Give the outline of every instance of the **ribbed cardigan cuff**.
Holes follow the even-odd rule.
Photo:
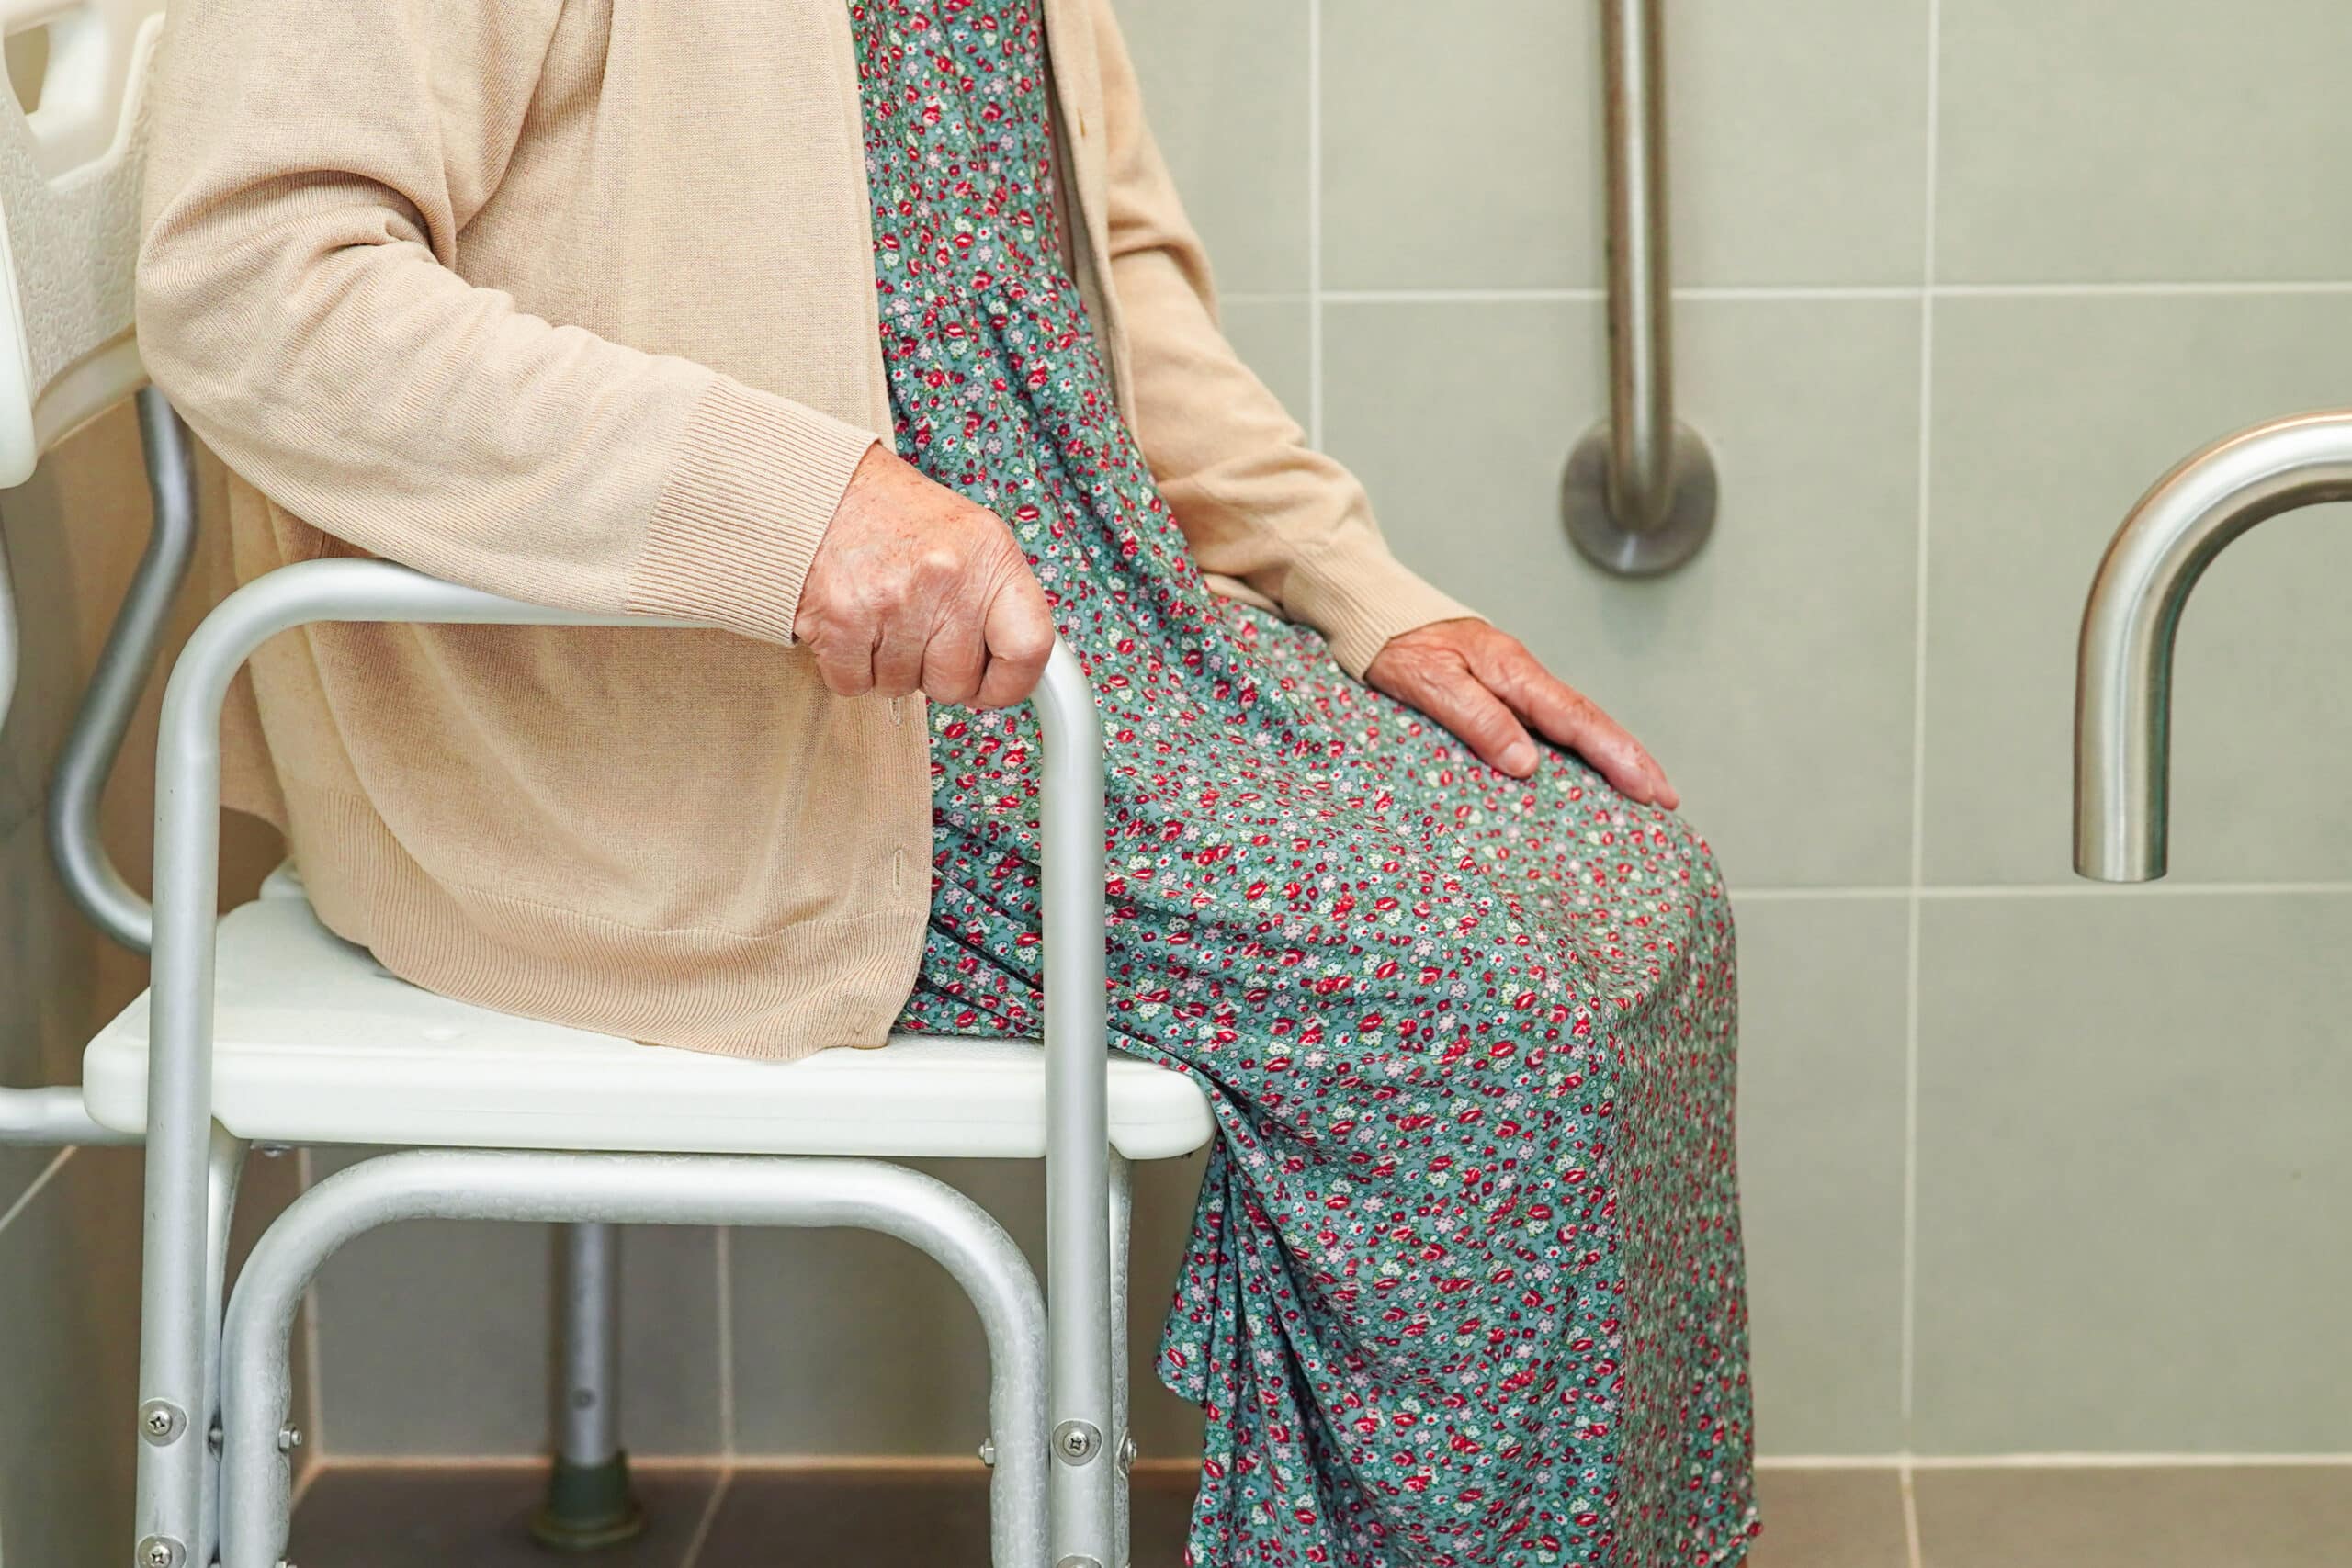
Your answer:
[[[1390,555],[1382,544],[1314,557],[1292,566],[1283,585],[1285,614],[1322,633],[1338,662],[1351,675],[1360,679],[1383,647],[1393,637],[1434,622],[1455,619],[1486,619],[1433,586]]]
[[[871,433],[808,407],[721,377],[714,380],[691,414],[628,584],[628,612],[703,621],[776,643],[790,643],[797,604],[810,561],[858,464],[878,438]]]

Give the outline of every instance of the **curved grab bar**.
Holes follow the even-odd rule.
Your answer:
[[[1608,241],[1608,301],[1611,412],[1581,438],[1571,456],[1562,483],[1562,510],[1571,539],[1595,563],[1618,575],[1645,576],[1673,570],[1700,551],[1713,530],[1718,479],[1704,440],[1677,418],[1672,373],[1672,309],[1660,0],[1602,0]]]
[[[104,934],[137,953],[148,951],[152,921],[149,908],[114,865],[98,834],[98,808],[104,787],[150,676],[175,603],[193,560],[198,524],[192,453],[187,430],[162,394],[150,386],[137,393],[138,416],[153,512],[151,537],[119,610],[54,768],[46,812],[49,841],[62,886]],[[0,1145],[135,1144],[139,1137],[101,1127],[84,1111],[78,1088],[0,1089]],[[0,705],[4,722],[17,671],[17,625],[4,550],[0,550]]]
[[[187,643],[166,686],[157,752],[155,856],[140,1397],[184,1411],[203,1408],[206,1168],[210,1125],[221,707],[233,676],[263,641],[315,621],[673,627],[693,623],[560,610],[502,598],[379,560],[330,559],[283,567],[241,587],[210,614]],[[1111,1408],[1110,1317],[1095,1284],[1109,1275],[1102,729],[1091,693],[1074,654],[1058,640],[1033,700],[1042,733],[1040,835],[1044,913],[1048,1316],[1054,1325],[1048,1422],[1097,1428]],[[138,1533],[157,1537],[200,1517],[203,1438],[187,1431],[140,1445]],[[1098,1441],[1093,1454],[1053,1465],[1057,1533],[1075,1520],[1080,1539],[1108,1540],[1116,1477]]]
[[[137,566],[55,765],[48,807],[48,840],[61,881],[73,900],[105,935],[135,953],[146,953],[152,941],[152,911],[111,861],[99,834],[98,812],[106,784],[150,678],[175,602],[189,572],[197,545],[198,511],[190,434],[164,395],[151,385],[137,393],[136,406],[154,519],[150,542]]]
[[[2079,642],[2075,723],[2075,863],[2079,875],[2107,882],[2143,882],[2165,875],[2167,853],[2170,682],[2177,628],[2190,592],[2211,562],[2233,542],[2267,519],[2307,506],[2352,500],[2352,411],[2328,411],[2285,418],[2236,434],[2191,457],[2158,481],[2126,517],[2100,563],[2086,604]]]

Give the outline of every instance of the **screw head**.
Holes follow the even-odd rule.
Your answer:
[[[978,1445],[978,1457],[983,1464],[992,1468],[997,1463],[997,1448],[992,1438],[986,1438]]]
[[[179,1541],[170,1537],[152,1536],[141,1540],[137,1549],[137,1560],[141,1568],[178,1568],[183,1559],[183,1548]]]
[[[175,1439],[186,1427],[186,1417],[179,1408],[166,1400],[158,1399],[147,1402],[140,1408],[139,1422],[141,1435],[151,1443],[161,1444]]]
[[[1131,1472],[1138,1453],[1137,1444],[1131,1434],[1122,1438],[1118,1454],[1118,1462],[1122,1474]]]
[[[1085,1421],[1068,1421],[1057,1428],[1054,1437],[1056,1450],[1064,1461],[1072,1464],[1082,1463],[1091,1459],[1100,1449],[1102,1440],[1099,1429]]]
[[[278,1446],[281,1452],[288,1451],[300,1446],[303,1441],[303,1435],[298,1427],[288,1426],[281,1428],[278,1440]]]

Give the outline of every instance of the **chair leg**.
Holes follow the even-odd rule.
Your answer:
[[[210,1122],[202,1156],[203,1199],[194,1202],[195,1181],[186,1185],[191,1201],[157,1209],[155,1191],[160,1157],[151,1138],[147,1227],[142,1245],[140,1441],[135,1503],[137,1568],[209,1568],[217,1537],[220,1453],[211,1439],[220,1406],[220,1350],[230,1225],[248,1145]]]
[[[947,1269],[978,1310],[990,1353],[990,1421],[999,1458],[991,1481],[991,1560],[996,1568],[1037,1568],[1046,1561],[1046,1337],[1044,1304],[1034,1272],[1001,1224],[976,1203],[933,1179],[881,1161],[417,1150],[372,1157],[322,1182],[288,1207],[255,1246],[229,1303],[222,1350],[225,1441],[222,1483],[223,1568],[271,1568],[285,1551],[291,1477],[277,1440],[290,1398],[288,1339],[303,1290],[324,1259],[351,1238],[387,1223],[429,1217],[511,1221],[854,1227],[890,1234],[923,1251]]]
[[[647,1517],[631,1485],[628,1459],[618,1437],[618,1373],[620,1290],[620,1235],[608,1224],[584,1223],[560,1226],[560,1396],[556,1417],[557,1447],[546,1495],[531,1524],[532,1535],[545,1546],[577,1552],[619,1544],[644,1532]]]
[[[208,1154],[207,1258],[205,1363],[206,1406],[204,1422],[206,1454],[198,1563],[211,1564],[218,1553],[220,1437],[220,1347],[227,1281],[227,1258],[232,1218],[250,1145],[214,1124]]]
[[[1114,1151],[1108,1162],[1110,1201],[1110,1259],[1114,1452],[1116,1462],[1114,1511],[1114,1568],[1128,1568],[1132,1561],[1131,1527],[1131,1472],[1137,1450],[1131,1430],[1129,1340],[1129,1266],[1132,1221],[1132,1163]]]

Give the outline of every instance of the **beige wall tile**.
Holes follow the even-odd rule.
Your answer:
[[[1327,312],[1326,432],[1329,447],[1363,475],[1399,556],[1518,636],[1645,740],[1667,766],[1736,886],[1881,885],[1908,879],[1917,489],[1917,307],[1903,301],[1710,301],[1681,312],[1687,417],[1713,441],[1723,478],[1723,515],[1707,551],[1679,573],[1639,583],[1601,574],[1577,556],[1558,522],[1557,478],[1570,446],[1600,412],[1600,332],[1597,308],[1555,302],[1339,305]]]
[[[1905,901],[1889,899],[1739,900],[1741,1030],[1739,1153],[1750,1287],[1758,1443],[1766,1455],[1871,1454],[1901,1448],[1901,1337],[1905,1144]]]
[[[901,1243],[857,1232],[743,1231],[733,1236],[738,1450],[747,1454],[969,1454],[987,1430],[985,1343],[971,1308],[942,1269]],[[1135,1265],[1130,1322],[1133,1427],[1145,1458],[1189,1457],[1198,1452],[1198,1413],[1159,1386],[1150,1364],[1192,1216],[1202,1162],[1197,1158],[1138,1167],[1136,1191]],[[1041,1168],[1028,1162],[916,1161],[995,1213],[1036,1267],[1042,1267],[1044,1220]]]
[[[1304,427],[1310,419],[1311,354],[1308,306],[1302,300],[1283,301],[1226,301],[1219,312],[1224,333],[1239,355],[1283,402],[1294,419]]]
[[[399,1224],[362,1236],[328,1262],[317,1285],[324,1446],[337,1456],[537,1452],[549,1441],[556,1237],[548,1225],[435,1222]],[[624,1231],[623,1369],[621,1403],[624,1440],[633,1454],[709,1454],[720,1450],[716,1246],[707,1228],[647,1226]],[[345,1162],[321,1159],[321,1176]]]
[[[1603,246],[1598,10],[1520,0],[1482,0],[1440,7],[1399,0],[1333,0],[1324,7],[1324,283],[1338,289],[1571,288],[1599,284]],[[1927,56],[1926,0],[1810,0],[1799,6],[1761,7],[1734,0],[1677,0],[1667,8],[1671,197],[1679,278],[1699,284],[1883,284],[1917,281],[1922,271]]]
[[[1149,125],[1168,161],[1189,213],[1209,249],[1219,287],[1226,291],[1297,291],[1308,286],[1307,0],[1118,0],[1116,9],[1143,86]]]
[[[2342,1304],[2352,1289],[2352,1256],[2340,1243],[2352,1199],[2352,1148],[2343,1132],[2352,1085],[2342,1021],[2352,1006],[2352,896],[2097,895],[1930,900],[1924,911],[1920,1008],[1917,1383],[1913,1445],[1919,1452],[2333,1452],[2352,1450]]]
[[[2243,0],[2228,6],[2174,3],[2120,9],[2100,0],[1944,0],[1942,24],[1939,277],[1965,282],[2341,278],[2352,275],[2352,205],[2343,199],[2342,149],[2352,136],[2352,102],[2341,90],[2342,62],[2352,55],[2352,12],[2324,0]]]
[[[1938,307],[1929,558],[1926,864],[1931,883],[2063,883],[2071,877],[2071,730],[2076,641],[2083,602],[2100,554],[2134,500],[2177,461],[2220,434],[2263,419],[2342,399],[2352,350],[2352,309],[2335,297],[2111,297],[1943,299]],[[2174,694],[2173,874],[2183,881],[2352,878],[2352,815],[2345,811],[2342,776],[2352,753],[2352,697],[2338,672],[2352,666],[2352,620],[2342,615],[2343,583],[2352,577],[2352,536],[2341,508],[2274,520],[2233,546],[2207,574],[2183,620]]]

